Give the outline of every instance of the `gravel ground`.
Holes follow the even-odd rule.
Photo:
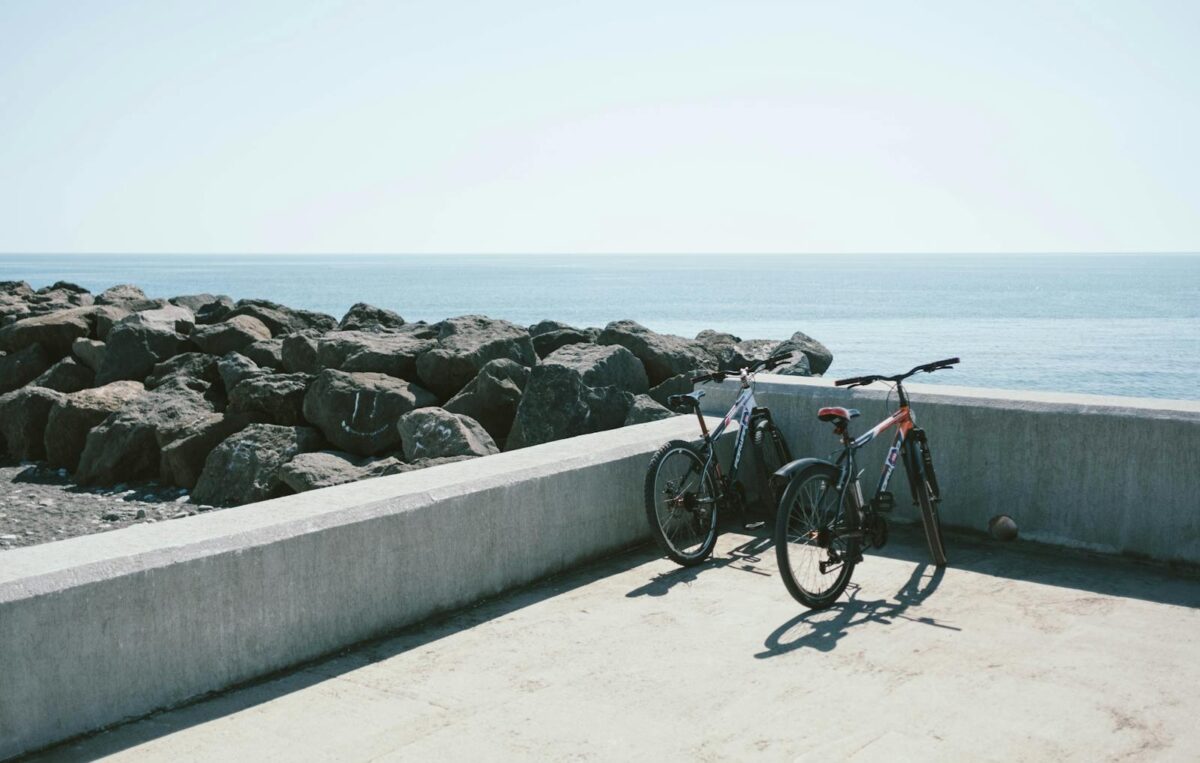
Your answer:
[[[75,486],[66,471],[50,469],[38,464],[9,464],[0,464],[0,551],[120,528],[136,524],[149,523],[188,516],[212,508],[188,504],[188,491],[151,483],[120,485],[109,488],[95,488]]]

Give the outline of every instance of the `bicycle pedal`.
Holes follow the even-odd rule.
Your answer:
[[[884,491],[877,494],[871,501],[871,507],[874,511],[884,513],[889,513],[894,509],[895,503],[894,495],[890,492]]]

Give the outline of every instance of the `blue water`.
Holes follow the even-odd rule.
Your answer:
[[[1200,256],[695,256],[226,256],[0,255],[0,280],[21,279],[39,287],[63,278],[98,292],[116,283],[135,282],[153,297],[200,292],[263,298],[341,316],[352,303],[363,301],[396,310],[408,320],[434,320],[466,313],[481,313],[527,325],[547,317],[584,326],[630,317],[656,330],[690,336],[707,327],[731,332],[745,338],[785,338],[798,329],[826,343],[835,355],[828,377],[899,371],[921,362],[958,354],[964,361],[956,370],[922,377],[922,382],[1200,400]]]

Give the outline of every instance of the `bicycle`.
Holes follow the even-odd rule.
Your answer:
[[[919,372],[932,372],[953,367],[960,359],[950,358],[915,367],[907,373],[893,376],[871,375],[837,380],[834,386],[857,387],[880,381],[893,382],[898,396],[899,408],[870,430],[853,440],[848,431],[849,422],[860,414],[857,410],[829,406],[818,410],[818,419],[834,424],[834,434],[841,437],[842,451],[835,462],[810,457],[792,462],[775,473],[777,482],[787,482],[781,493],[774,536],[780,573],[790,594],[810,609],[823,609],[831,605],[845,589],[865,548],[881,548],[887,543],[888,527],[884,516],[894,508],[894,497],[887,489],[898,459],[902,457],[914,504],[919,505],[927,543],[933,562],[940,568],[947,564],[938,506],[942,499],[925,430],[918,429],[902,381]],[[886,457],[876,491],[869,504],[864,502],[856,468],[856,452],[893,425],[898,429]]]
[[[696,412],[703,439],[699,445],[675,439],[663,445],[655,454],[648,465],[645,483],[645,506],[652,533],[660,548],[675,562],[684,566],[698,565],[712,553],[717,535],[718,517],[728,510],[742,512],[746,511],[745,485],[737,478],[747,434],[752,433],[757,455],[760,496],[771,513],[778,499],[770,479],[775,471],[792,460],[787,444],[774,422],[768,409],[757,404],[753,388],[754,375],[761,370],[771,370],[785,363],[792,355],[788,352],[756,361],[737,372],[716,371],[693,377],[692,383],[720,382],[735,372],[741,383],[741,390],[722,422],[710,433],[699,407],[704,390],[669,396],[668,406],[677,410]],[[723,473],[715,448],[720,437],[734,420],[739,424],[729,475]]]

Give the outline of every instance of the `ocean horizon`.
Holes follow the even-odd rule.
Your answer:
[[[898,372],[922,362],[957,355],[964,361],[956,370],[921,377],[920,382],[965,386],[1200,400],[1200,254],[1001,255],[359,255],[254,255],[4,254],[0,256],[0,280],[23,280],[38,288],[63,279],[97,292],[119,283],[134,283],[155,298],[206,292],[240,298],[262,298],[339,317],[354,303],[365,302],[399,312],[406,320],[432,321],[474,312],[527,325],[549,318],[580,326],[600,326],[629,317],[656,331],[691,337],[703,329],[726,331],[746,339],[784,339],[799,330],[827,344],[835,357],[826,377]]]

